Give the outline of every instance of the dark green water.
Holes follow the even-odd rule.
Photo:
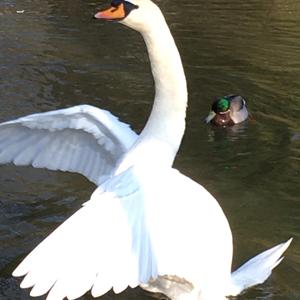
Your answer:
[[[299,0],[242,1],[165,0],[158,2],[165,14],[181,53],[189,85],[189,106],[186,134],[176,162],[176,167],[206,187],[218,199],[226,214],[232,227],[235,248],[234,267],[257,253],[292,236],[295,238],[282,263],[267,282],[241,295],[237,299],[273,300],[300,299],[300,184],[299,180],[300,172],[300,4]],[[153,97],[153,87],[145,48],[141,37],[136,33],[118,24],[110,24],[94,21],[91,17],[97,10],[99,3],[87,0],[70,1],[38,0],[2,0],[0,4],[0,120],[5,121],[22,115],[86,103],[110,110],[138,131],[142,129],[150,110]],[[89,198],[94,186],[80,176],[11,166],[0,166],[0,300],[30,299],[28,292],[18,289],[19,280],[11,277],[12,270],[28,252]],[[230,93],[242,94],[247,100],[253,118],[247,123],[227,130],[208,127],[202,123],[213,98]],[[103,298],[123,299],[144,299],[149,297],[138,289],[116,296],[109,294]],[[87,295],[82,299],[92,299]]]

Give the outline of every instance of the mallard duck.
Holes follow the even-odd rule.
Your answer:
[[[140,286],[148,291],[164,293],[174,300],[223,300],[226,296],[239,294],[244,289],[265,281],[281,260],[281,256],[291,241],[283,243],[255,257],[232,273],[231,266],[233,250],[231,230],[226,217],[215,198],[202,186],[173,168],[173,163],[184,133],[187,102],[187,92],[185,76],[178,50],[160,9],[151,0],[112,0],[111,7],[96,14],[97,19],[117,21],[140,32],[145,40],[155,83],[155,96],[154,103],[148,122],[140,135],[135,134],[131,129],[108,112],[92,106],[82,105],[56,111],[37,114],[0,124],[0,163],[12,162],[18,165],[28,165],[56,170],[79,172],[95,183],[97,187],[87,202],[34,249],[14,271],[13,276],[25,276],[21,284],[21,288],[31,288],[30,296],[38,296],[48,293],[47,300],[77,299],[90,290],[93,297],[98,297],[112,289],[116,294],[129,287]]]
[[[222,126],[222,127],[235,125],[244,121],[248,118],[248,111],[246,105],[246,100],[242,96],[238,95],[230,95],[219,98],[213,102],[211,110],[209,114],[205,119],[206,123],[211,123],[217,126]]]

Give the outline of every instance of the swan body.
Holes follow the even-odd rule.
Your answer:
[[[290,244],[290,240],[260,254],[231,274],[232,250],[232,234],[227,220],[217,201],[200,185],[173,168],[172,165],[184,132],[187,101],[186,83],[180,57],[174,41],[162,14],[157,6],[149,0],[113,0],[112,7],[96,14],[96,18],[112,20],[116,19],[141,33],[148,49],[155,86],[155,100],[148,122],[139,136],[109,113],[91,106],[78,106],[67,109],[33,115],[0,124],[0,163],[12,162],[18,165],[31,165],[56,170],[77,172],[84,175],[98,186],[87,202],[34,249],[13,272],[13,276],[25,276],[21,284],[21,288],[31,288],[30,296],[38,296],[48,293],[47,300],[77,299],[89,290],[95,298],[112,289],[118,293],[129,287],[140,286],[148,291],[164,293],[174,300],[221,300],[230,295],[236,295],[243,290],[266,280],[275,266],[282,260],[281,256]]]
[[[241,96],[237,95],[230,95],[219,98],[213,102],[211,111],[210,112],[206,119],[205,118],[206,123],[211,123],[217,126],[232,126],[239,123],[244,122],[248,117],[248,112],[246,104],[246,100]]]

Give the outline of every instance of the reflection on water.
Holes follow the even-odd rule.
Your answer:
[[[165,13],[182,55],[188,81],[190,100],[187,121],[187,131],[176,164],[178,168],[208,188],[218,199],[229,219],[233,231],[235,246],[234,266],[256,253],[291,236],[296,237],[286,258],[268,282],[238,297],[238,299],[270,299],[282,300],[299,298],[300,248],[299,244],[300,138],[299,104],[300,96],[300,4],[298,0],[248,1],[237,0],[227,1],[175,1],[158,1]],[[23,1],[4,0],[0,4],[0,99],[1,103],[0,120],[6,120],[26,114],[86,103],[110,110],[139,131],[147,118],[153,97],[153,89],[146,52],[142,39],[134,32],[119,25],[98,23],[90,18],[98,7],[95,1],[58,2],[53,0]],[[27,293],[18,288],[18,280],[11,278],[10,274],[21,258],[58,225],[75,211],[88,198],[94,187],[80,176],[3,165],[0,170],[0,299],[30,299]],[[247,98],[252,117],[246,124],[225,130],[204,125],[203,120],[210,108],[211,101],[220,96],[233,93],[240,94]],[[118,298],[128,299],[135,298],[142,299],[148,297],[138,289],[121,294]],[[113,294],[107,294],[106,298],[114,298]],[[87,295],[82,299],[92,299]]]

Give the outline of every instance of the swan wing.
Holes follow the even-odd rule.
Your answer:
[[[80,105],[74,107],[30,115],[11,121],[0,124],[0,164],[13,163],[16,165],[31,165],[37,168],[43,168],[80,173],[96,184],[103,182],[115,167],[116,163],[121,156],[126,152],[136,139],[137,135],[130,129],[128,125],[121,122],[109,112],[89,105]]]
[[[26,276],[21,284],[23,288],[32,287],[31,296],[38,296],[49,292],[47,300],[76,299],[91,289],[92,295],[96,297],[101,296],[112,288],[117,294],[129,286],[133,287],[150,282],[161,276],[168,274],[188,279],[191,283],[201,279],[206,280],[206,276],[215,283],[219,276],[224,281],[225,275],[230,277],[231,253],[231,236],[226,219],[217,203],[209,204],[211,197],[206,190],[178,172],[171,169],[159,172],[141,171],[136,172],[135,168],[131,168],[121,174],[113,177],[97,188],[88,202],[79,210],[59,227],[29,254],[13,273],[14,276]]]
[[[156,277],[155,264],[152,258],[150,242],[145,223],[141,187],[131,171],[127,170],[126,172],[114,177],[106,182],[94,192],[90,200],[80,209],[62,224],[30,253],[17,268],[14,272],[13,276],[21,276],[26,275],[21,284],[22,289],[32,287],[30,296],[37,296],[45,294],[50,290],[47,300],[76,299],[91,289],[92,295],[96,297],[101,296],[112,288],[116,294],[130,286],[135,287],[142,282],[146,282],[152,277]]]

